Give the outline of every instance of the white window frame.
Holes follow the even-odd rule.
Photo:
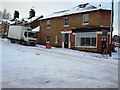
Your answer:
[[[50,28],[51,21],[49,20],[47,20],[46,23],[46,27],[49,28]]]
[[[80,48],[97,48],[97,32],[83,32],[83,33],[81,32],[81,33],[77,33],[75,34],[75,47],[80,47]],[[85,38],[88,37],[88,38],[96,38],[96,46],[81,46],[81,45],[77,46],[78,44],[76,40],[77,40],[78,37],[80,41],[79,43],[81,44],[81,38]],[[94,33],[95,34],[94,36],[92,35],[90,36],[90,34]],[[91,44],[91,39],[90,39],[90,44]],[[81,36],[81,34],[83,34],[83,36]],[[89,36],[87,36],[87,33]],[[86,36],[84,34],[86,34]],[[78,36],[78,35],[80,35]],[[90,37],[89,37],[90,36]]]
[[[89,23],[89,14],[84,14],[83,17],[83,24],[81,25],[88,25]]]
[[[58,43],[58,36],[56,34],[55,39],[55,43]]]
[[[50,36],[48,36],[46,36],[46,43],[50,43]],[[48,37],[49,37],[49,41],[48,38]]]
[[[65,17],[64,20],[64,27],[68,27],[69,25],[69,17]],[[67,24],[66,25],[66,23],[67,23]]]

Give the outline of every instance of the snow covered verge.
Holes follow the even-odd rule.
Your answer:
[[[0,39],[0,90],[2,89],[2,43]]]
[[[40,45],[36,45],[36,47],[27,46],[23,46],[18,44],[11,44],[8,40],[4,39],[0,39],[0,44],[2,44],[2,51],[1,53],[2,59],[0,59],[2,63],[2,87],[5,88],[117,88],[118,86],[118,62],[117,57],[118,59],[118,53],[113,53],[112,57],[102,58],[104,57],[100,54],[77,51],[68,49],[58,48],[46,49],[44,46]]]

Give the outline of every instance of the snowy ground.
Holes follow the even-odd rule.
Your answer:
[[[0,39],[0,43],[2,43],[2,59],[0,59],[2,63],[2,87],[5,88],[117,88],[118,86],[118,62],[117,57],[118,59],[118,53],[113,53],[113,54],[112,58],[108,57],[106,59],[101,56],[101,54],[89,53],[72,50],[68,49],[56,48],[49,49],[45,49],[45,47],[40,45],[36,45],[36,47],[27,46],[23,46],[18,44],[12,44],[8,41],[5,39]]]

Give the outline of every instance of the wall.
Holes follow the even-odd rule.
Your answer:
[[[46,36],[50,36],[50,42],[52,46],[55,46],[62,47],[62,40],[61,31],[70,31],[74,28],[77,28],[91,26],[109,26],[110,24],[110,11],[100,11],[102,10],[98,11],[84,13],[81,13],[68,16],[56,17],[57,18],[45,19],[40,21],[40,25],[41,29],[39,34],[38,35],[39,38],[38,43],[43,44],[47,43],[46,42]],[[97,46],[98,46],[95,50],[95,48],[88,49],[90,48],[77,48],[73,47],[75,46],[75,36],[72,32],[71,34],[71,38],[70,36],[71,43],[71,47],[72,49],[76,49],[90,51],[100,52],[101,50],[101,35],[97,35],[98,40],[97,43],[98,41]],[[89,14],[89,24],[87,25],[83,25],[83,23],[82,19],[84,14]],[[69,17],[69,25],[68,27],[64,27],[64,19],[65,17]],[[46,28],[46,24],[47,20],[50,20],[51,21],[50,28]],[[54,38],[57,34],[58,38],[58,43],[56,44],[55,45]]]

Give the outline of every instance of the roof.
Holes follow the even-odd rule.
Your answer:
[[[11,25],[15,24],[15,21],[11,19],[9,19],[8,18],[7,23]]]
[[[63,11],[55,12],[41,19],[48,19],[58,17],[70,15],[80,13],[93,11],[100,10],[106,10],[111,11],[107,9],[102,9],[101,6],[102,5],[94,6],[88,3],[84,4],[81,4],[77,6],[72,8],[72,9],[65,10]]]
[[[40,28],[40,26],[37,27],[33,29],[32,30],[32,31],[37,32],[39,32]]]
[[[27,23],[30,23],[42,17],[40,16],[34,16],[36,17],[28,18],[23,18],[21,19]]]
[[[8,20],[5,19],[1,19],[1,22],[12,25],[16,23],[15,22],[13,19],[6,19]]]
[[[20,22],[18,23],[25,21],[25,24],[28,23],[26,24],[31,23],[34,21],[39,19],[43,17],[44,16],[34,16],[36,17],[28,18],[16,18],[15,20],[13,19],[9,19],[5,20],[7,19],[2,19],[2,22],[12,25],[15,24],[16,21]]]

